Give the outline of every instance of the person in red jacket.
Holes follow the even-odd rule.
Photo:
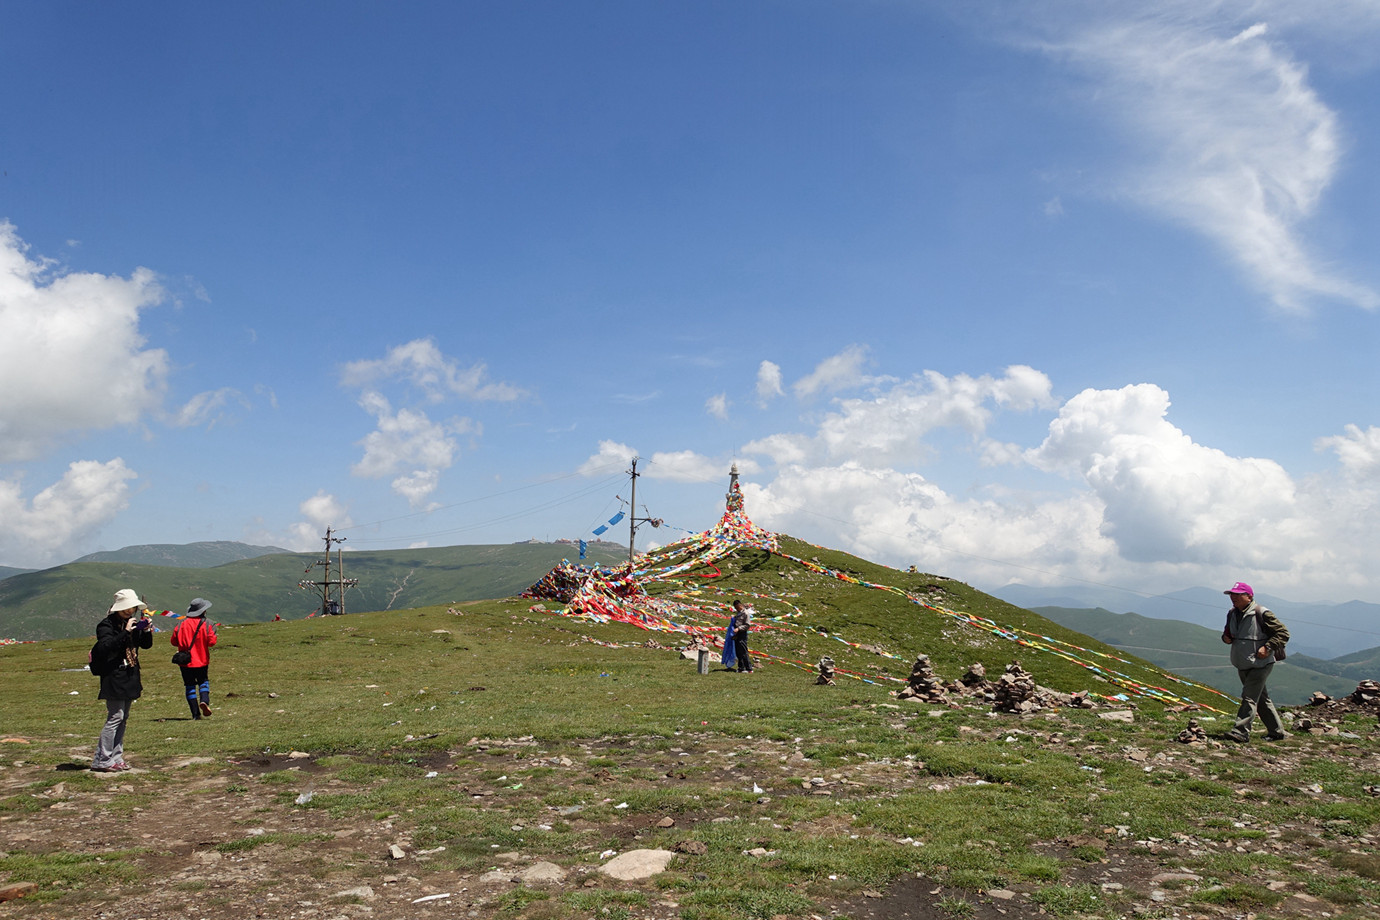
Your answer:
[[[208,672],[209,668],[209,648],[217,643],[217,637],[213,627],[206,622],[205,615],[212,603],[201,598],[193,598],[185,617],[171,635],[171,644],[190,655],[190,660],[179,665],[192,718],[197,720],[211,715]]]

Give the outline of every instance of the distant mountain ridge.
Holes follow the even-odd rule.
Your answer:
[[[122,561],[80,561],[0,579],[0,638],[49,639],[91,635],[117,589],[133,587],[152,609],[182,612],[194,596],[211,600],[213,622],[237,623],[301,618],[320,607],[319,595],[299,587],[298,582],[320,577],[313,565],[321,554],[276,552],[204,567],[176,567],[165,564]],[[345,595],[348,612],[391,610],[513,596],[537,581],[561,561],[579,552],[572,543],[523,543],[348,552],[342,555],[346,577],[360,579]],[[627,560],[627,548],[613,543],[590,544],[588,562],[614,566]]]
[[[1224,621],[1227,602],[1220,589],[1192,588],[1153,597],[1143,597],[1125,590],[1088,585],[1047,588],[1013,584],[988,591],[994,596],[1027,609],[1046,606],[1076,609],[1101,609],[1118,614],[1133,613],[1155,619],[1178,620],[1219,631]],[[1291,631],[1291,652],[1328,660],[1362,649],[1380,646],[1380,604],[1356,601],[1334,604],[1295,602],[1262,592],[1257,598],[1278,614]]]
[[[292,551],[278,547],[253,545],[232,541],[204,541],[185,544],[150,544],[126,546],[118,550],[92,553],[78,558],[73,562],[126,563],[184,568],[209,568],[228,563],[267,555],[292,553]]]
[[[1208,628],[1181,621],[1149,618],[1134,613],[1120,614],[1100,608],[1071,608],[1045,606],[1027,608],[1058,624],[1077,631],[1192,680],[1212,686],[1230,695],[1239,693],[1240,683],[1236,670],[1229,664],[1227,647],[1220,642],[1220,628]],[[1362,679],[1380,679],[1380,648],[1373,648],[1331,661],[1293,652],[1273,673],[1270,680],[1271,696],[1283,704],[1298,705],[1305,704],[1315,690],[1337,698],[1351,693]]]

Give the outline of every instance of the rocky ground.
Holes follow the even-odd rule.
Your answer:
[[[604,870],[615,857],[665,844],[668,829],[685,832],[668,870],[693,874],[704,847],[692,838],[701,821],[777,821],[770,803],[790,796],[827,795],[840,802],[923,788],[940,795],[975,778],[930,776],[909,762],[864,762],[816,775],[791,742],[746,741],[730,752],[717,736],[683,739],[672,750],[646,750],[609,771],[595,742],[542,751],[532,741],[460,740],[416,766],[450,787],[461,807],[498,808],[494,765],[512,762],[514,746],[524,746],[525,763],[549,765],[555,782],[599,783],[614,798],[637,786],[677,782],[676,765],[689,755],[700,768],[697,781],[727,792],[762,782],[762,803],[731,814],[707,806],[702,813],[588,819],[575,812],[564,815],[574,830],[608,843],[605,851],[564,854],[495,851],[479,868],[459,870],[443,849],[416,845],[407,813],[334,816],[326,809],[301,807],[300,795],[366,790],[370,781],[350,781],[306,751],[218,761],[200,757],[153,764],[131,755],[133,771],[94,775],[84,768],[89,751],[73,742],[69,763],[40,765],[23,759],[23,739],[9,739],[0,752],[0,795],[23,803],[0,814],[0,851],[8,856],[62,852],[88,866],[70,880],[0,904],[0,918],[87,917],[115,920],[294,918],[606,917],[612,920],[675,920],[683,915],[675,890],[658,887],[655,875],[619,877]],[[1211,834],[1184,834],[1170,840],[1133,840],[1123,828],[1111,827],[1041,845],[1064,865],[1064,883],[1101,893],[1121,906],[1120,915],[1168,918],[1249,916],[1239,911],[1192,904],[1204,880],[1181,867],[1204,853],[1241,847]],[[1015,920],[1049,915],[1028,889],[958,890],[913,873],[882,890],[856,889],[843,882],[811,888],[816,916],[884,920]],[[1154,752],[1133,747],[1085,746],[1081,752],[1206,776],[1206,766],[1226,757],[1246,758],[1266,776],[1293,772],[1301,758],[1336,755],[1339,738],[1322,727],[1278,745],[1170,744]],[[1338,873],[1318,845],[1326,827],[1312,823],[1273,823],[1261,815],[1253,847],[1286,859],[1311,876]],[[1307,893],[1297,879],[1267,872],[1258,881],[1284,897],[1261,916],[1332,917],[1339,907]],[[1031,735],[1043,747],[1069,746],[1063,724],[1053,715],[1006,722],[991,731],[993,742],[1014,731]],[[856,833],[844,808],[833,826],[796,826],[795,833]],[[1347,748],[1380,772],[1374,743]],[[1350,842],[1357,852],[1374,854],[1376,839],[1368,833]],[[591,909],[569,909],[571,892],[590,892]],[[740,859],[772,859],[770,850],[733,854]],[[23,873],[10,872],[0,883],[22,881]],[[894,846],[916,846],[915,839],[900,838]]]

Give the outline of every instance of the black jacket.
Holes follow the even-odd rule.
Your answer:
[[[127,651],[132,648],[150,649],[153,640],[152,629],[137,631],[126,628],[127,620],[116,613],[111,613],[97,624],[96,635],[97,639],[96,650],[101,657],[117,659],[119,663],[113,673],[100,677],[100,692],[97,699],[138,699],[142,693],[139,664],[129,665]]]

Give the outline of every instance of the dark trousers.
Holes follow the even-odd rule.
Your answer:
[[[180,666],[187,700],[193,719],[201,719],[203,710],[200,704],[209,702],[210,696],[209,691],[208,666],[194,667]]]
[[[741,672],[753,670],[748,648],[746,631],[734,634],[734,645],[735,655],[737,662],[737,670]]]

